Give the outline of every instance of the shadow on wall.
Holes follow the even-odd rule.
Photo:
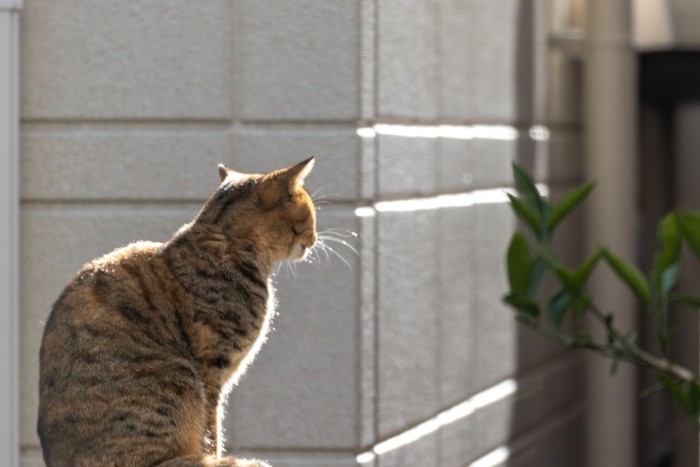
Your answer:
[[[510,438],[510,460],[514,465],[533,466],[582,466],[586,464],[584,449],[584,371],[582,354],[569,352],[546,340],[520,324],[515,324],[515,371],[518,392],[503,402],[504,422],[509,422]],[[524,125],[538,120],[543,110],[537,109],[537,88],[539,84],[532,58],[537,56],[535,35],[546,33],[535,29],[547,26],[534,24],[538,8],[535,1],[522,1],[518,13],[515,82],[516,87],[517,117]],[[557,164],[567,163],[557,158],[564,156],[557,152],[551,139],[547,142],[547,157],[537,157],[538,148],[534,150],[528,141],[522,141],[518,148],[517,161],[532,174],[542,173],[536,162],[546,161],[545,180],[538,180],[548,184],[550,196],[555,199],[579,180],[558,180]],[[576,265],[581,258],[580,246],[581,214],[577,213],[560,226],[555,241],[556,248],[567,262]],[[515,319],[512,311],[508,309],[509,316],[504,319]],[[549,60],[548,51],[544,51],[544,59]],[[500,421],[499,414],[495,412],[496,422]]]

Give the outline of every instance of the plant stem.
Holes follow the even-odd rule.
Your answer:
[[[693,372],[680,365],[674,363],[664,358],[657,357],[652,354],[641,349],[622,335],[596,306],[591,305],[590,310],[593,316],[605,325],[607,331],[614,341],[622,345],[630,354],[633,360],[638,362],[646,366],[666,373],[676,377],[684,381],[690,381],[695,379]]]
[[[544,337],[559,344],[570,348],[587,349],[605,357],[641,365],[673,376],[683,381],[691,381],[696,379],[694,373],[688,369],[664,358],[658,357],[641,349],[631,342],[619,332],[599,309],[592,305],[589,310],[593,316],[604,324],[613,343],[617,343],[619,348],[615,348],[615,345],[605,345],[596,343],[587,338],[583,339],[579,336],[573,336],[556,333],[542,327],[541,323],[535,319],[522,317],[520,321]]]

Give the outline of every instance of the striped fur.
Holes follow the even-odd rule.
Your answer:
[[[55,303],[45,326],[40,355],[40,402],[37,428],[46,464],[51,467],[114,466],[262,466],[266,463],[221,456],[220,411],[227,390],[237,381],[263,342],[273,313],[270,275],[275,261],[300,259],[317,242],[313,202],[301,184],[313,165],[312,158],[285,170],[263,175],[244,175],[220,166],[221,183],[192,222],[182,227],[167,243],[138,242],[116,250],[83,266]]]

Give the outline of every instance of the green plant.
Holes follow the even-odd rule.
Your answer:
[[[586,183],[568,193],[556,204],[551,203],[539,193],[531,177],[517,165],[513,165],[516,193],[509,195],[512,208],[530,235],[517,230],[511,239],[507,253],[507,271],[510,290],[503,300],[515,310],[518,321],[551,340],[570,348],[588,349],[612,360],[611,373],[615,372],[618,362],[623,361],[651,369],[661,386],[666,388],[685,413],[696,421],[700,420],[700,381],[695,373],[671,361],[670,346],[673,334],[668,322],[669,307],[672,302],[684,303],[696,309],[700,308],[700,296],[677,293],[674,289],[679,280],[681,251],[684,244],[700,259],[700,213],[688,211],[673,211],[661,219],[658,229],[659,247],[654,259],[651,273],[647,277],[634,265],[624,260],[605,247],[600,247],[575,268],[567,265],[553,252],[551,240],[559,223],[581,204],[594,188],[594,182]],[[639,347],[633,334],[625,334],[615,326],[614,315],[600,309],[586,287],[593,271],[601,264],[606,265],[634,295],[648,314],[657,334],[662,356],[657,356]],[[603,328],[605,338],[596,340],[584,325],[584,317],[589,317]],[[553,277],[558,290],[548,297],[540,290],[546,274]]]

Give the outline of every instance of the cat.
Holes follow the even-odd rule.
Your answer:
[[[267,174],[243,174],[219,164],[220,184],[191,223],[184,225],[165,243],[138,241],[85,264],[63,291],[46,321],[40,353],[40,397],[37,429],[45,461],[48,467],[129,466],[191,467],[196,466],[269,467],[266,462],[222,456],[221,421],[222,405],[230,388],[235,385],[263,343],[274,312],[271,275],[275,262],[302,259],[317,242],[315,206],[302,184],[314,165],[313,157],[291,167]]]

